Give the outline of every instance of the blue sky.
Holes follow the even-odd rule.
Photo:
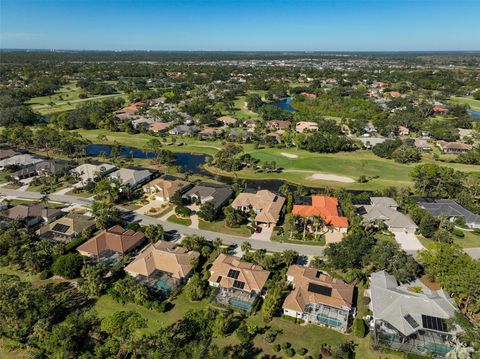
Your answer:
[[[0,48],[123,50],[281,50],[314,51],[462,50],[480,50],[480,0],[248,0],[29,0],[0,0]]]

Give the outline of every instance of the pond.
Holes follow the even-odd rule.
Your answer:
[[[286,98],[284,98],[271,103],[269,104],[275,106],[283,110],[290,112],[295,112],[295,110],[290,104],[292,100],[291,96]]]
[[[466,111],[475,119],[480,119],[480,111],[477,111],[469,109]]]
[[[187,172],[200,175],[230,185],[234,183],[234,178],[216,175],[205,170],[202,166],[205,163],[208,156],[204,154],[197,154],[177,152],[172,152],[176,159],[176,164],[182,172]],[[278,192],[281,186],[288,183],[292,191],[295,190],[295,186],[287,182],[283,180],[277,179],[254,180],[250,179],[240,179],[237,181],[244,183],[245,187],[253,189],[267,189],[273,191]],[[125,146],[121,146],[120,155],[125,157],[145,159],[156,157],[154,153],[137,148]],[[111,145],[93,144],[86,146],[86,154],[93,157],[100,156],[110,156],[111,152]],[[325,189],[319,188],[305,187],[306,190],[313,190],[316,192],[321,192]],[[351,190],[352,193],[359,193],[364,191],[359,191]]]

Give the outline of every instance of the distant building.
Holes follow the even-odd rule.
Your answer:
[[[384,271],[372,273],[370,280],[370,288],[365,292],[371,299],[369,306],[373,314],[373,319],[370,325],[373,330],[374,345],[387,347],[397,351],[410,352],[424,356],[445,357],[447,353],[453,349],[450,341],[458,331],[458,328],[448,329],[447,320],[454,318],[457,309],[453,301],[444,290],[432,290],[418,280],[406,285],[399,285],[394,277]],[[421,290],[413,291],[411,287],[416,287]]]
[[[296,123],[295,128],[297,132],[302,133],[306,131],[317,131],[318,129],[318,124],[315,122],[301,121]]]
[[[170,123],[158,122],[153,122],[151,125],[150,123],[149,130],[152,132],[156,133],[165,131],[169,128],[171,124]]]
[[[12,157],[19,154],[18,153],[12,149],[0,149],[0,160],[3,160]]]
[[[472,145],[456,142],[449,142],[441,140],[439,140],[438,142],[437,140],[437,145],[444,153],[448,153],[455,154],[465,153],[471,150],[472,149]]]
[[[407,127],[403,126],[398,126],[398,132],[400,136],[408,136],[410,134],[410,130]]]
[[[287,281],[291,283],[294,289],[286,298],[282,306],[283,314],[288,316],[333,328],[345,332],[347,329],[352,312],[353,306],[353,302],[354,286],[347,284],[341,280],[326,275],[314,268],[306,267],[298,265],[292,265],[288,268],[287,275]]]
[[[216,119],[225,125],[235,125],[237,121],[235,118],[228,116],[222,116]]]
[[[36,157],[36,156],[28,154],[18,154],[11,157],[0,160],[0,170],[4,170],[6,168],[4,167],[13,166],[17,166],[21,168],[30,166],[36,163],[41,162],[45,160],[45,158]]]

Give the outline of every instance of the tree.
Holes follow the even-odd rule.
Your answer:
[[[142,228],[142,231],[145,235],[147,239],[150,243],[154,243],[158,241],[159,240],[163,240],[164,236],[164,227],[160,224],[156,224],[158,225],[148,225]]]
[[[355,345],[353,341],[348,341],[350,342],[344,342],[335,347],[332,352],[332,358],[337,359],[355,359]]]
[[[195,273],[190,279],[184,290],[185,294],[189,300],[194,301],[198,301],[204,298],[207,293],[208,289],[208,283],[202,279],[199,273]]]
[[[121,194],[120,190],[121,186],[120,180],[116,179],[108,179],[104,178],[97,182],[94,189],[95,199],[97,200],[104,201],[109,203],[113,203],[117,202]]]
[[[421,159],[421,155],[419,151],[415,147],[406,145],[402,145],[396,149],[393,153],[392,156],[396,162],[402,163],[406,163],[419,162]]]
[[[239,227],[242,224],[246,222],[246,215],[242,210],[236,209],[230,206],[227,206],[224,210],[225,218],[225,222],[228,227],[235,228]]]
[[[79,254],[75,253],[70,253],[61,256],[57,258],[54,262],[52,266],[52,270],[55,274],[63,277],[69,279],[77,278],[80,274],[80,272],[83,266],[83,258]]]
[[[112,315],[104,319],[101,324],[101,329],[108,334],[115,338],[121,346],[127,345],[131,342],[136,331],[147,326],[147,322],[139,313],[132,311],[119,311],[121,312],[116,312]]]
[[[214,205],[211,201],[208,201],[201,205],[200,209],[198,212],[198,216],[202,219],[209,222],[213,222],[216,218],[217,216],[217,212]]]
[[[80,290],[84,293],[89,297],[97,297],[101,295],[107,288],[107,284],[105,278],[108,272],[108,268],[102,264],[97,264],[95,265],[86,265],[81,269],[80,274],[81,277],[78,282]]]
[[[95,218],[97,227],[101,229],[108,228],[116,224],[120,224],[122,222],[119,211],[112,203],[99,201],[95,201],[92,206],[92,212]]]
[[[416,192],[420,195],[441,198],[454,198],[458,192],[462,190],[462,181],[466,175],[462,173],[454,170],[453,168],[443,167],[433,164],[422,164],[415,166],[411,173],[411,176],[414,181],[414,185]]]
[[[252,246],[250,242],[246,241],[245,241],[241,243],[241,248],[242,252],[247,253],[252,249]]]

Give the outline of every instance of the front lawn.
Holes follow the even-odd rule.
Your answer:
[[[251,237],[251,232],[245,225],[238,228],[231,228],[226,226],[225,221],[208,222],[200,219],[199,222],[199,229],[231,235],[246,237]]]
[[[192,222],[190,218],[186,218],[178,217],[178,216],[174,214],[169,217],[168,217],[167,221],[181,225],[185,226],[189,226],[193,223]]]
[[[274,241],[283,243],[298,244],[302,245],[319,246],[325,246],[326,242],[325,241],[325,237],[326,236],[322,235],[315,240],[295,240],[285,239],[284,237],[280,236],[272,236],[271,240]]]
[[[478,234],[472,231],[461,231],[465,234],[463,238],[455,236],[456,235],[453,236],[454,240],[454,242],[464,248],[480,247],[480,234]]]

